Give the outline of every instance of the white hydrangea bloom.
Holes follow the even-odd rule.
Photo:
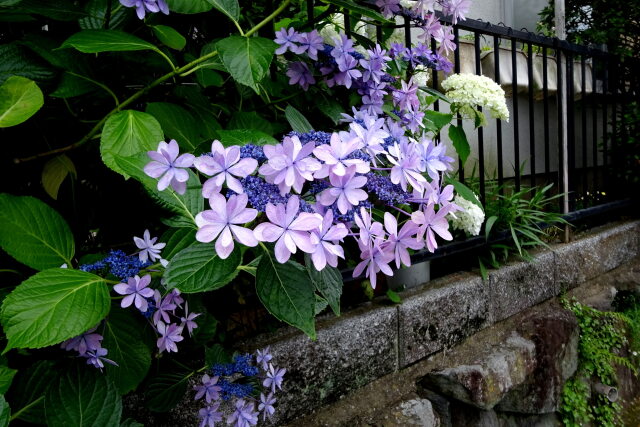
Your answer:
[[[340,33],[345,33],[344,28],[344,15],[341,13],[331,14],[327,19],[327,24],[319,32],[325,43],[334,45],[333,38],[338,37]],[[355,26],[355,33],[362,36],[367,37],[367,23],[362,21],[358,21]],[[367,51],[358,44],[354,46],[356,51],[362,50],[361,54]]]
[[[393,31],[393,32],[389,38],[385,41],[386,45],[386,48],[389,49],[394,43],[398,43],[404,45],[405,45],[405,36],[404,29],[398,28]]]
[[[442,82],[442,87],[445,91],[446,95],[458,109],[463,116],[470,118],[474,118],[475,114],[474,110],[479,106],[490,113],[492,117],[508,121],[509,119],[509,111],[507,107],[504,90],[500,86],[490,79],[484,76],[479,76],[471,74],[453,74]],[[483,124],[485,124],[484,114],[482,116]]]
[[[476,236],[480,233],[481,227],[485,219],[485,215],[482,209],[474,203],[465,199],[459,195],[455,195],[454,203],[464,210],[453,213],[449,213],[447,217],[451,226],[455,229],[463,231],[469,235]]]

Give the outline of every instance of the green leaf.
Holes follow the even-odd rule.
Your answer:
[[[205,347],[205,363],[208,367],[218,363],[222,364],[231,362],[231,359],[226,352],[224,348],[219,344],[215,344],[211,347]]]
[[[465,199],[473,203],[484,211],[484,208],[473,191],[468,187],[464,184],[455,179],[446,176],[445,180],[446,184],[453,185],[456,192]]]
[[[122,401],[113,382],[107,377],[94,370],[90,370],[83,364],[77,364],[61,375],[58,381],[49,388],[45,400],[45,409],[47,425],[51,427],[84,426],[110,426],[119,425],[122,411]]]
[[[146,112],[155,117],[160,124],[167,139],[175,139],[178,143],[183,151],[193,152],[198,145],[204,138],[200,136],[198,123],[194,117],[186,110],[178,105],[162,102],[155,102],[147,104]]]
[[[212,9],[212,5],[206,0],[166,0],[166,1],[171,12],[179,13],[184,14],[192,14],[206,12]]]
[[[196,78],[199,84],[204,88],[211,87],[220,87],[224,85],[224,80],[220,74],[210,69],[204,68],[200,68],[196,70]]]
[[[0,62],[0,85],[12,76],[20,76],[40,82],[49,80],[55,76],[54,70],[43,62],[31,52],[14,44],[0,45],[0,58],[3,58]]]
[[[127,418],[121,422],[120,427],[144,427],[144,425],[130,418]]]
[[[238,22],[240,15],[240,8],[237,0],[207,0],[212,6],[224,14],[232,20]]]
[[[108,358],[116,362],[118,366],[105,364],[106,376],[111,379],[121,395],[125,394],[136,389],[145,377],[151,365],[151,351],[144,343],[142,335],[145,325],[139,320],[141,316],[134,316],[129,310],[113,309],[104,325],[103,339],[102,346],[108,349]]]
[[[319,295],[315,294],[315,301],[314,312],[315,316],[317,316],[325,310],[328,305],[328,302],[324,298]]]
[[[0,87],[0,128],[8,127],[17,125],[25,121],[35,114],[40,109],[44,103],[43,95],[36,83],[29,79],[19,76],[11,76]]]
[[[342,114],[344,111],[340,103],[333,99],[324,96],[320,99],[317,106],[320,111],[333,121],[333,123],[337,125],[342,118]]]
[[[441,129],[445,126],[450,123],[453,118],[452,114],[443,113],[431,110],[426,110],[425,115],[426,124],[427,129],[432,131],[435,133],[439,133]]]
[[[267,310],[276,318],[300,329],[312,338],[316,338],[314,321],[315,309],[315,301],[314,288],[304,267],[293,261],[282,264],[278,263],[270,251],[265,250],[256,272],[256,286],[258,297]]]
[[[59,21],[70,21],[75,20],[84,16],[85,12],[80,8],[71,0],[56,0],[55,2],[47,0],[23,0],[18,6],[20,10],[30,13],[39,15]]]
[[[210,341],[214,338],[217,331],[218,323],[219,323],[217,319],[207,311],[204,311],[201,316],[197,316],[197,323],[198,327],[193,331],[193,341],[199,344],[204,344]],[[194,309],[190,307],[190,311]]]
[[[161,236],[160,241],[166,243],[166,245],[162,251],[163,258],[170,260],[180,251],[192,245],[196,242],[195,238],[196,230],[185,228],[172,228],[168,230]]]
[[[315,287],[316,291],[326,299],[336,316],[340,316],[340,299],[342,291],[343,283],[342,275],[338,269],[328,265],[321,271],[316,270],[309,256],[305,254],[305,262],[308,273]]]
[[[390,289],[388,289],[386,293],[387,296],[393,303],[400,304],[402,301],[401,297],[394,291]]]
[[[418,88],[427,93],[435,98],[442,100],[448,103],[452,102],[443,94],[437,90],[434,89],[426,86],[422,86]]]
[[[9,405],[5,399],[3,395],[0,395],[0,427],[5,427],[9,425],[9,422],[11,418],[11,409]]]
[[[171,27],[163,25],[156,25],[151,27],[156,37],[165,45],[173,49],[178,50],[182,50],[186,45],[186,39],[177,31]]]
[[[485,236],[487,240],[495,223],[498,219],[498,217],[496,216],[491,216],[486,220],[485,227]]]
[[[259,115],[257,112],[252,111],[250,112],[235,112],[232,117],[227,126],[229,130],[235,129],[246,130],[256,130],[272,136],[274,132],[272,123]]]
[[[36,424],[42,423],[45,417],[44,412],[44,397],[49,387],[56,379],[58,375],[58,371],[55,367],[54,362],[47,360],[37,360],[34,364],[23,370],[18,373],[14,381],[10,390],[14,407],[19,414],[18,419],[31,423]]]
[[[389,24],[394,22],[388,20],[382,15],[378,12],[374,10],[364,6],[359,5],[354,2],[350,0],[322,0],[323,3],[331,4],[348,10],[355,13],[372,19],[378,22],[385,23]]]
[[[3,364],[4,365],[0,365],[0,395],[5,395],[12,383],[14,377],[18,371],[14,369],[9,368],[7,365]]]
[[[70,73],[68,72],[64,72],[61,77],[60,82],[55,90],[48,95],[55,98],[70,98],[83,95],[93,91],[98,87],[86,79]]]
[[[164,136],[161,126],[155,118],[149,114],[133,110],[125,110],[112,115],[106,122],[102,131],[100,149],[103,161],[110,168],[128,178],[129,175],[119,166],[115,160],[115,156],[124,157],[129,157],[149,151],[156,150],[159,142],[163,140]]]
[[[94,30],[83,30],[70,36],[60,47],[65,48],[72,47],[81,52],[86,53],[93,53],[123,51],[132,51],[147,50],[160,51],[157,47],[146,41],[130,34],[121,31],[100,29]]]
[[[237,82],[250,87],[257,93],[259,93],[258,84],[267,74],[277,45],[271,40],[260,37],[252,37],[232,36],[221,40],[216,45],[226,69]]]
[[[110,306],[109,290],[104,279],[93,274],[77,270],[55,268],[43,271],[32,276],[14,289],[4,300],[0,314],[1,321],[8,340],[5,352],[12,348],[39,348],[59,343],[84,332],[93,327],[108,314]]]
[[[86,17],[79,19],[78,23],[81,29],[101,29],[106,28],[107,20],[108,17],[108,27],[112,29],[120,27],[124,22],[128,14],[128,8],[117,8],[113,0],[89,0],[86,5],[85,8]],[[109,3],[111,3],[111,7],[109,7]]]
[[[67,176],[70,175],[75,178],[77,174],[74,163],[64,154],[51,158],[44,166],[42,176],[42,181],[43,187],[49,196],[51,196],[54,200],[57,199],[59,189],[62,183]]]
[[[463,128],[462,126],[450,125],[448,133],[449,137],[452,141],[452,143],[463,165],[465,163],[471,151],[470,146]]]
[[[305,116],[296,109],[290,105],[288,105],[285,110],[285,116],[294,131],[301,133],[305,133],[309,132],[313,130],[313,128]]]
[[[10,255],[20,262],[37,270],[58,267],[64,263],[70,265],[75,249],[73,237],[67,224],[57,212],[40,200],[27,196],[14,196],[3,193],[0,197],[0,246]]]
[[[199,243],[182,250],[172,259],[165,272],[164,276],[167,288],[176,288],[185,293],[194,293],[214,290],[222,287],[234,279],[238,272],[237,268],[241,262],[240,249],[236,248],[226,259],[221,259],[217,254],[213,244]]]
[[[180,372],[162,373],[154,376],[150,382],[145,393],[147,407],[154,412],[166,412],[176,406],[184,396],[187,391],[189,378],[196,372],[184,370]]]
[[[224,146],[237,145],[245,145],[249,143],[257,145],[276,144],[280,142],[266,133],[254,130],[242,129],[236,130],[219,130],[215,131],[217,140],[218,138]]]
[[[195,228],[195,215],[204,210],[204,199],[201,194],[202,186],[197,176],[190,170],[185,194],[181,195],[176,192],[170,187],[161,192],[157,188],[157,180],[146,175],[143,170],[144,167],[150,160],[146,153],[141,153],[136,156],[127,157],[113,156],[116,164],[129,175],[133,177],[140,182],[147,191],[160,205],[182,217],[182,222],[188,222]]]

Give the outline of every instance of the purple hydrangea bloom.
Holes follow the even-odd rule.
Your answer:
[[[332,187],[325,190],[317,196],[318,202],[325,206],[330,206],[337,201],[337,207],[342,214],[346,214],[351,208],[358,205],[362,201],[368,199],[368,194],[361,188],[366,184],[367,178],[361,175],[356,176],[356,166],[349,166],[343,176],[332,174],[328,175]]]
[[[365,277],[368,277],[371,283],[371,287],[375,289],[377,280],[376,276],[379,271],[381,271],[388,276],[393,276],[393,271],[388,265],[393,259],[393,255],[384,250],[383,243],[385,242],[380,238],[375,238],[370,240],[367,244],[363,244],[359,239],[358,243],[361,253],[360,257],[362,260],[356,267],[353,272],[353,277],[358,277],[365,271]]]
[[[227,424],[235,424],[236,427],[246,427],[256,425],[258,421],[258,412],[255,411],[255,404],[249,401],[247,402],[243,399],[238,399],[235,404],[235,409],[233,413],[227,418]]]
[[[287,370],[283,368],[276,368],[271,364],[269,364],[269,368],[266,373],[266,377],[263,382],[263,387],[269,387],[274,394],[277,389],[281,389],[282,387],[283,378]]]
[[[121,302],[121,307],[124,308],[129,307],[132,303],[142,312],[146,312],[148,304],[146,298],[150,298],[153,297],[154,293],[153,289],[147,287],[151,281],[151,276],[148,274],[141,278],[137,275],[128,279],[128,283],[120,283],[114,286],[114,290],[121,295],[125,295]]]
[[[445,54],[452,52],[456,49],[456,45],[454,41],[455,37],[453,33],[453,28],[450,26],[442,26],[438,32],[434,37],[440,44],[439,49],[438,48],[439,53],[445,52]]]
[[[428,44],[432,37],[436,37],[436,35],[440,32],[441,28],[441,23],[433,13],[428,15],[424,21],[421,28],[424,32],[417,37],[421,39]]]
[[[389,234],[388,245],[387,250],[394,255],[396,263],[396,268],[400,268],[401,263],[407,266],[411,265],[408,249],[418,250],[424,248],[424,243],[416,235],[420,232],[418,227],[413,221],[407,221],[398,233],[398,226],[396,218],[388,212],[385,212],[384,219],[385,228]]]
[[[87,364],[90,364],[97,368],[101,370],[104,368],[104,362],[118,367],[117,363],[112,360],[105,357],[108,353],[107,349],[103,348],[99,348],[94,351],[88,351],[84,354],[87,359]]]
[[[155,243],[159,237],[150,238],[150,234],[149,230],[145,230],[143,234],[143,238],[135,237],[134,235],[133,239],[135,244],[140,250],[139,254],[138,254],[140,261],[145,262],[149,260],[153,262],[159,260],[162,265],[166,267],[168,261],[163,259],[160,255],[161,250],[166,246],[166,243]]]
[[[236,193],[243,194],[243,188],[240,182],[237,178],[243,178],[251,174],[257,168],[258,164],[257,160],[250,158],[241,158],[240,146],[232,146],[225,148],[218,140],[214,140],[211,147],[211,155],[204,155],[194,160],[194,166],[201,172],[212,177],[203,184],[203,197],[208,198],[215,193],[219,193],[224,183],[226,183],[227,187]]]
[[[234,249],[234,240],[251,247],[257,246],[258,242],[250,229],[240,226],[254,220],[258,213],[256,209],[247,208],[248,196],[244,194],[232,195],[228,200],[219,193],[213,193],[209,199],[211,210],[206,210],[196,215],[196,223],[199,228],[196,234],[196,240],[206,243],[216,240],[215,246],[216,252],[221,259],[226,259]]]
[[[205,373],[202,378],[202,385],[194,386],[194,388],[197,392],[195,396],[195,400],[199,400],[204,396],[207,403],[209,403],[212,401],[219,400],[221,387],[217,385],[219,378],[218,376],[211,377]]]
[[[183,154],[179,156],[179,146],[175,140],[171,140],[168,144],[162,140],[159,144],[157,151],[148,151],[148,156],[153,160],[144,167],[144,173],[153,178],[160,178],[157,187],[160,192],[171,186],[178,194],[184,194],[186,190],[186,183],[190,177],[187,168],[192,167],[195,157],[191,154]]]
[[[274,205],[268,204],[266,208],[266,215],[270,222],[261,223],[255,228],[254,233],[255,237],[260,241],[267,242],[276,242],[275,247],[275,255],[278,262],[285,263],[290,257],[292,253],[296,253],[298,248],[307,253],[312,253],[315,249],[311,240],[310,231],[318,227],[322,221],[322,217],[317,214],[307,213],[303,212],[298,214],[300,203],[298,196],[291,196],[287,202],[286,207],[282,204]]]
[[[216,423],[221,422],[223,419],[222,413],[219,410],[220,402],[214,402],[214,403],[206,407],[199,410],[200,423],[198,427],[215,427]]]
[[[277,402],[273,394],[274,393],[270,393],[266,396],[262,392],[260,395],[260,403],[258,407],[258,411],[262,413],[263,421],[266,421],[266,419],[271,417],[275,413],[275,409],[273,405]]]
[[[375,4],[379,7],[382,14],[387,18],[391,18],[395,14],[400,11],[400,3],[399,5],[400,0],[377,0]]]
[[[425,127],[423,122],[425,113],[421,111],[416,109],[417,110],[409,110],[404,114],[402,116],[406,124],[406,127],[414,133],[419,131],[419,129]]]
[[[338,243],[348,235],[348,231],[344,223],[340,223],[333,225],[333,211],[329,209],[325,214],[321,226],[312,231],[312,235],[317,242],[315,250],[311,255],[312,261],[316,270],[321,271],[328,264],[333,267],[337,267],[338,257],[344,258],[344,250]],[[263,363],[263,367],[267,364]]]
[[[308,33],[302,33],[299,40],[300,46],[300,53],[306,52],[310,59],[318,61],[318,51],[322,51],[324,48],[324,44],[323,39],[320,35],[316,29]]]
[[[273,359],[273,357],[270,352],[270,348],[266,347],[265,349],[261,350],[258,349],[256,352],[256,362],[262,366],[263,370],[267,371],[269,362]]]
[[[320,169],[313,176],[317,178],[324,178],[332,174],[339,176],[344,176],[348,168],[354,165],[357,173],[363,174],[369,172],[370,168],[369,162],[356,158],[348,157],[359,148],[360,142],[359,138],[354,138],[346,134],[347,138],[344,141],[338,133],[333,133],[330,140],[330,144],[320,145],[313,150],[313,154],[320,160],[324,162]]]
[[[452,16],[452,24],[455,25],[457,24],[458,20],[464,20],[467,18],[465,16],[469,9],[471,5],[471,0],[446,0],[443,5],[443,14]]]
[[[252,158],[259,162],[257,163],[262,163],[267,160],[266,156],[264,154],[263,147],[258,145],[251,144],[247,144],[240,147],[240,159],[248,158]]]
[[[165,351],[170,352],[176,352],[178,351],[176,343],[181,341],[184,339],[181,334],[182,332],[182,328],[176,324],[171,324],[167,325],[162,322],[158,322],[156,326],[158,332],[160,336],[157,341],[157,346],[161,352]]]
[[[358,62],[353,56],[349,55],[345,55],[335,60],[339,68],[339,72],[334,75],[332,83],[334,82],[337,84],[345,86],[346,88],[350,88],[352,85],[354,80],[362,77],[362,73],[360,70],[356,69]],[[333,86],[330,83],[329,86]]]
[[[381,223],[373,221],[371,215],[365,208],[361,208],[359,214],[354,217],[355,222],[359,229],[359,242],[366,246],[370,245],[371,242],[374,238],[379,237],[384,235],[383,227]]]
[[[442,143],[436,145],[435,142],[428,138],[423,137],[416,147],[420,160],[420,169],[423,173],[426,171],[432,180],[439,180],[439,173],[451,169],[452,158],[446,155],[446,145]]]
[[[449,207],[440,208],[436,213],[433,204],[426,204],[422,210],[413,212],[411,217],[413,222],[420,227],[420,235],[425,235],[427,249],[433,253],[438,246],[435,237],[435,233],[445,240],[452,240],[453,238],[451,234],[448,230],[449,226],[446,216],[451,211]]]
[[[301,42],[301,35],[292,28],[287,29],[283,27],[280,31],[276,32],[276,38],[274,39],[275,43],[281,45],[275,50],[275,54],[281,55],[285,53],[289,50],[294,53],[299,54],[304,52],[304,48],[297,45],[296,43]]]
[[[163,299],[160,292],[157,290],[154,291],[153,299],[155,310],[153,314],[153,321],[155,325],[162,319],[164,322],[169,323],[170,319],[169,313],[175,312],[176,306],[173,302],[169,294]]]
[[[420,102],[418,98],[417,93],[419,86],[413,81],[412,77],[409,82],[401,81],[401,89],[397,89],[393,91],[393,103],[400,109],[412,109],[417,110],[420,106]]]
[[[61,345],[61,348],[68,351],[78,351],[79,355],[84,356],[87,351],[94,351],[101,348],[101,342],[104,338],[100,334],[94,333],[97,327],[94,327],[82,334],[64,341]]]
[[[194,320],[203,313],[189,313],[188,307],[188,303],[185,303],[185,307],[184,316],[180,317],[181,323],[181,327],[186,326],[190,336],[192,335],[193,329],[199,328],[197,324]]]
[[[317,83],[307,64],[303,62],[298,61],[296,62],[290,62],[286,75],[290,78],[289,83],[291,85],[299,84],[305,91],[308,90],[309,86]]]
[[[369,173],[366,175],[367,179],[367,183],[366,187],[368,191],[376,195],[379,200],[390,206],[396,206],[407,203],[407,202],[411,197],[411,195],[403,190],[398,184],[393,184],[388,176],[385,176],[373,173]]]
[[[420,19],[424,19],[427,12],[434,12],[434,6],[437,0],[417,0],[412,7],[413,10]]]
[[[156,13],[160,11],[167,16],[169,13],[169,9],[167,4],[165,0],[120,0],[121,4],[126,7],[136,7],[136,13],[139,19],[144,19],[146,12]]]
[[[252,206],[260,212],[265,212],[266,206],[270,203],[276,205],[287,201],[286,197],[281,195],[278,186],[274,184],[268,183],[262,178],[255,176],[249,176],[241,181],[250,204]]]
[[[337,63],[339,59],[350,55],[348,54],[355,51],[353,47],[354,41],[350,39],[344,34],[341,34],[337,37],[333,37],[334,46],[330,53]]]
[[[416,151],[414,143],[409,144],[405,143],[401,144],[396,143],[388,149],[387,159],[393,165],[390,174],[391,181],[395,184],[399,184],[404,191],[407,191],[409,184],[413,188],[420,190],[427,184],[427,180],[420,172],[420,158]]]

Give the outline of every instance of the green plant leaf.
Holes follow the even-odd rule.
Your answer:
[[[446,177],[445,180],[446,184],[453,185],[456,192],[462,197],[466,200],[473,203],[484,211],[484,208],[472,190],[464,184],[459,181],[455,179],[450,177]]]
[[[44,398],[50,385],[55,382],[58,375],[54,362],[47,360],[37,360],[34,364],[23,370],[17,374],[10,390],[13,405],[16,413],[20,413],[17,418],[24,421],[35,424],[42,423],[45,417],[44,410]]]
[[[77,174],[74,163],[64,154],[51,158],[44,166],[42,176],[42,181],[43,187],[49,196],[51,196],[54,200],[57,199],[59,189],[62,183],[67,176],[70,175],[75,178]]]
[[[149,383],[145,393],[146,399],[146,404],[149,409],[155,412],[166,412],[176,406],[184,396],[187,391],[189,378],[196,372],[183,370],[178,372],[162,373],[154,376]]]
[[[237,145],[244,145],[250,143],[257,145],[276,144],[280,142],[266,133],[254,130],[242,129],[236,130],[216,130],[216,139],[219,139],[224,146]]]
[[[182,50],[186,45],[186,38],[177,31],[171,27],[163,25],[156,25],[151,27],[155,35],[162,43],[170,48],[177,50]]]
[[[453,117],[453,114],[443,113],[431,110],[427,110],[425,113],[425,124],[427,129],[432,131],[435,133],[439,133],[443,127],[450,123]]]
[[[0,128],[15,126],[27,120],[37,112],[41,108],[44,103],[43,94],[35,82],[24,77],[18,76],[11,76],[0,87]]]
[[[166,0],[167,3],[171,12],[183,14],[192,14],[206,12],[212,9],[214,7],[206,0]]]
[[[463,165],[465,163],[471,151],[470,146],[468,141],[464,130],[462,126],[450,125],[448,132],[449,137],[452,141],[452,143]]]
[[[296,109],[290,105],[288,105],[285,110],[285,116],[294,131],[301,133],[305,133],[309,132],[313,130],[313,128],[305,116]]]
[[[201,344],[205,344],[214,338],[217,331],[218,323],[219,323],[217,319],[207,311],[203,310],[198,312],[202,312],[202,315],[197,317],[197,322],[198,326],[193,332],[193,339],[195,343]],[[190,310],[195,310],[191,307],[190,305]]]
[[[324,97],[324,93],[322,97],[318,102],[317,106],[320,111],[331,120],[336,126],[342,118],[343,108],[340,103],[335,100],[325,96]]]
[[[163,140],[164,136],[161,126],[155,118],[149,114],[133,110],[125,110],[112,115],[106,122],[103,128],[101,138],[100,149],[103,161],[110,168],[128,178],[129,176],[115,161],[115,156],[126,157],[130,157],[138,154],[156,150],[159,142]]]
[[[230,130],[236,129],[241,130],[256,130],[272,136],[274,132],[272,123],[254,111],[249,111],[247,112],[235,112],[232,117],[227,127]]]
[[[298,328],[315,340],[316,336],[314,321],[315,309],[315,301],[314,288],[304,267],[293,261],[289,261],[284,264],[278,263],[270,251],[265,250],[256,272],[256,288],[259,299],[268,311],[279,320]]]
[[[160,241],[166,243],[166,245],[162,251],[163,258],[170,260],[180,251],[196,243],[195,236],[197,230],[186,228],[172,228],[168,230],[161,236]]]
[[[45,409],[47,425],[52,427],[83,426],[110,426],[119,425],[122,411],[122,400],[113,382],[107,377],[94,370],[86,369],[85,365],[77,364],[61,375],[57,383],[52,384],[46,395],[45,402]]]
[[[2,192],[0,196],[0,246],[10,255],[20,262],[37,270],[58,267],[64,263],[70,265],[75,249],[73,237],[67,224],[59,214],[45,203],[35,198],[27,196],[13,196]]]
[[[19,9],[28,13],[36,14],[59,21],[72,21],[85,16],[85,12],[71,0],[57,0],[54,2],[46,0],[22,0],[18,6]]]
[[[200,68],[196,70],[196,77],[199,84],[204,88],[211,87],[219,87],[223,86],[224,82],[223,78],[220,74],[213,70],[205,68]]]
[[[0,395],[5,395],[12,383],[13,379],[18,370],[9,368],[6,364],[2,364],[4,365],[0,365]]]
[[[316,291],[325,298],[336,316],[340,316],[340,301],[343,285],[342,275],[338,269],[328,265],[321,271],[316,270],[309,256],[305,254],[305,262],[308,273],[315,287]]]
[[[485,227],[485,238],[488,239],[492,229],[494,225],[498,218],[497,216],[491,216],[486,220]]]
[[[373,9],[360,5],[350,0],[322,0],[323,3],[331,4],[348,10],[355,13],[372,19],[378,22],[388,24],[393,22],[388,20],[381,14]]]
[[[13,76],[20,76],[40,82],[51,80],[55,75],[55,71],[28,50],[13,43],[8,44],[0,45],[0,58],[3,58],[0,62],[0,84],[4,83],[7,79]]]
[[[134,317],[131,311],[120,309],[113,309],[104,325],[102,346],[108,349],[108,358],[116,362],[118,366],[105,364],[106,376],[111,379],[121,395],[125,394],[135,389],[145,377],[151,365],[151,351],[145,344],[143,340],[144,323],[140,322],[140,316]]]
[[[224,348],[219,344],[214,344],[213,346],[205,348],[205,363],[208,367],[218,363],[222,364],[231,362],[231,359],[226,352]]]
[[[114,0],[89,0],[84,9],[87,16],[78,20],[79,27],[82,29],[102,29],[106,27],[107,19],[109,28],[114,29],[121,27],[129,13],[128,14],[129,8],[121,8],[109,7],[109,4]]]
[[[167,139],[175,139],[180,146],[182,151],[186,151],[193,152],[201,141],[206,139],[200,136],[199,125],[195,118],[185,109],[175,104],[160,102],[156,102],[147,104],[146,112],[156,118],[160,124]]]
[[[56,89],[48,95],[55,98],[61,98],[65,99],[83,95],[95,90],[98,86],[88,80],[68,72],[64,72]]]
[[[240,15],[240,8],[237,0],[207,0],[212,6],[221,12],[234,21],[238,22]]]
[[[396,304],[400,304],[402,301],[401,297],[394,291],[390,289],[388,289],[386,293],[387,297],[394,303]]]
[[[5,399],[3,395],[0,395],[0,427],[7,427],[9,424],[11,417],[11,409],[9,405]]]
[[[221,259],[217,254],[213,244],[199,243],[182,250],[172,259],[165,272],[164,276],[167,288],[176,288],[185,293],[192,293],[209,291],[221,288],[230,282],[238,273],[237,268],[241,262],[240,249],[236,248],[226,259]]]
[[[59,343],[84,332],[94,326],[108,314],[110,306],[109,290],[104,279],[93,274],[77,270],[56,268],[43,271],[32,276],[15,288],[3,301],[0,318],[8,340],[5,352],[12,348],[39,348]]]
[[[260,37],[252,37],[233,36],[220,40],[216,45],[226,69],[237,82],[250,87],[257,93],[259,93],[258,83],[266,76],[274,54],[277,45],[271,40]]]
[[[140,182],[147,191],[160,205],[169,210],[176,213],[182,218],[181,222],[190,223],[195,229],[195,215],[204,210],[204,199],[201,193],[202,186],[197,176],[192,171],[188,172],[190,176],[187,182],[187,189],[183,195],[177,193],[170,187],[161,192],[157,188],[157,180],[146,175],[143,170],[144,167],[150,160],[146,153],[141,153],[135,156],[128,157],[114,156],[115,163],[129,175],[133,177]]]
[[[140,38],[124,32],[115,30],[99,29],[93,30],[83,30],[70,36],[61,46],[61,48],[67,48],[72,47],[81,52],[86,53],[93,53],[123,51],[130,51],[149,50],[158,51],[159,49],[154,45]]]

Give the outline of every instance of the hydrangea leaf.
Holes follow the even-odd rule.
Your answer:
[[[45,397],[45,409],[47,425],[51,427],[82,426],[110,426],[119,425],[122,411],[122,401],[116,387],[111,380],[94,369],[87,369],[86,365],[76,364],[62,374],[57,382],[51,385]]]
[[[313,130],[313,128],[305,116],[296,109],[290,105],[288,105],[285,110],[285,116],[291,127],[295,131],[301,133],[305,133],[309,132]]]
[[[207,0],[211,5],[234,21],[238,21],[240,14],[240,9],[239,5],[238,0]]]
[[[27,196],[14,196],[4,193],[0,197],[0,246],[10,255],[22,263],[37,270],[58,267],[64,263],[70,265],[75,249],[73,237],[67,224],[61,216],[53,209],[43,202],[35,198]]]
[[[3,395],[0,395],[0,427],[5,427],[9,425],[9,423],[11,416],[11,409],[9,405],[5,399]]]
[[[256,130],[269,135],[274,135],[274,128],[272,122],[259,115],[256,111],[238,111],[233,114],[228,124],[227,128],[230,130],[240,130],[244,129],[251,130]]]
[[[28,78],[40,82],[50,80],[56,75],[52,68],[36,57],[27,49],[14,43],[0,45],[0,58],[3,58],[0,62],[0,84],[3,83],[12,76],[16,75]]]
[[[161,126],[165,136],[169,139],[175,139],[179,144],[183,151],[193,152],[201,141],[205,139],[200,134],[199,129],[199,124],[190,112],[179,106],[174,104],[163,102],[154,102],[147,105],[146,112],[156,118]]]
[[[120,168],[114,158],[114,156],[128,157],[144,152],[156,150],[159,142],[163,140],[164,134],[160,124],[152,115],[134,110],[125,110],[111,116],[106,122],[102,131],[100,149],[103,161],[110,168],[128,178],[128,174]]]
[[[118,367],[105,363],[106,376],[112,380],[119,392],[123,395],[135,389],[145,377],[151,365],[151,352],[142,339],[142,334],[145,325],[139,321],[140,316],[135,317],[130,311],[115,309],[110,314],[105,324],[103,333],[104,339],[101,345],[109,351],[106,357],[117,363]]]
[[[152,411],[157,412],[166,412],[176,406],[184,396],[187,391],[189,378],[194,375],[195,371],[185,371],[178,368],[169,373],[162,373],[154,376],[150,382],[145,393],[147,407]]]
[[[447,185],[453,185],[455,190],[460,196],[469,201],[480,207],[484,212],[484,208],[478,199],[473,191],[468,187],[459,181],[450,177],[445,177],[445,181]]]
[[[315,340],[316,336],[314,321],[315,313],[315,302],[314,287],[304,267],[293,261],[282,264],[278,263],[270,251],[265,250],[256,272],[256,287],[258,297],[267,310],[276,318],[298,328]]]
[[[115,29],[122,26],[129,14],[129,10],[126,8],[113,8],[110,4],[111,0],[89,0],[84,8],[87,16],[78,20],[79,27],[82,29],[102,29],[106,27],[108,22],[108,28]]]
[[[159,241],[167,244],[162,251],[163,258],[170,260],[180,251],[192,245],[196,242],[195,239],[196,229],[180,228],[170,228],[160,237]]]
[[[173,28],[168,26],[162,25],[156,25],[151,27],[155,35],[162,43],[170,48],[177,50],[183,50],[186,44],[186,38]]]
[[[32,116],[43,106],[44,102],[43,94],[35,82],[27,78],[20,76],[11,76],[0,87],[0,128],[15,126],[27,120]]]
[[[256,145],[277,144],[278,142],[275,138],[261,131],[248,129],[238,129],[234,130],[219,130],[215,131],[217,137],[225,147],[233,145],[244,145],[250,143]]]
[[[115,51],[128,51],[149,50],[160,51],[157,47],[150,43],[140,38],[124,32],[115,30],[97,29],[92,30],[83,30],[70,36],[61,46],[61,48],[67,48],[72,47],[81,52],[86,53],[114,52]]]
[[[425,113],[425,125],[427,129],[435,133],[439,133],[441,129],[451,122],[453,115],[447,113],[443,113],[436,111],[431,110],[427,110]]]
[[[212,9],[214,7],[206,0],[166,0],[168,6],[171,12],[183,14],[192,14],[206,12]]]
[[[2,364],[4,365],[0,365],[0,395],[6,394],[12,382],[14,377],[18,370],[9,368],[6,364]]]
[[[77,270],[56,268],[37,273],[17,286],[3,301],[0,317],[8,342],[5,352],[12,348],[39,348],[59,343],[84,332],[94,326],[108,314],[110,306],[109,290],[104,279],[93,274]]]
[[[77,174],[75,166],[69,157],[63,154],[49,160],[44,166],[42,174],[42,183],[43,187],[49,196],[51,196],[54,200],[57,199],[59,189],[62,183],[69,174],[74,178]]]
[[[166,269],[164,277],[168,288],[176,288],[185,293],[193,293],[209,291],[221,288],[235,278],[238,273],[237,267],[241,264],[241,254],[237,246],[227,259],[221,259],[217,254],[213,244],[204,244],[200,243],[184,249],[175,255]]]
[[[16,413],[20,412],[18,419],[34,424],[41,423],[44,418],[44,397],[49,387],[57,378],[58,372],[55,368],[55,363],[48,360],[39,360],[26,369],[19,372],[15,379],[11,388],[11,393],[13,398],[12,402]]]
[[[448,130],[448,134],[457,153],[463,165],[465,163],[471,151],[470,146],[463,128],[462,126],[451,125]]]
[[[305,254],[305,263],[310,277],[315,287],[316,291],[320,293],[328,303],[336,316],[340,316],[340,298],[342,293],[343,283],[342,275],[338,269],[328,265],[321,271],[316,270],[309,256]]]
[[[216,45],[221,55],[223,63],[226,69],[237,82],[250,87],[257,93],[259,93],[258,83],[266,76],[274,54],[277,45],[271,40],[260,37],[252,37],[233,36],[220,40]]]

